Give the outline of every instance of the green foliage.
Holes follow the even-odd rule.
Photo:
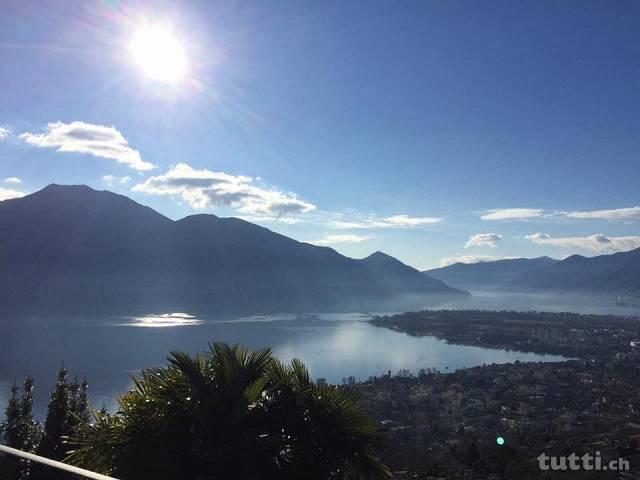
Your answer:
[[[37,451],[39,455],[56,460],[62,460],[66,456],[68,448],[65,442],[65,438],[70,435],[74,436],[78,434],[80,424],[87,421],[89,417],[87,390],[88,386],[86,381],[81,383],[76,379],[70,384],[67,379],[67,371],[63,366],[59,371],[56,386],[50,397],[47,415],[45,422],[43,436]],[[33,468],[33,479],[38,480],[65,480],[71,478],[71,475],[49,468],[38,465]]]
[[[14,384],[5,414],[5,420],[0,426],[0,442],[11,447],[30,452],[34,452],[41,439],[41,429],[39,424],[34,420],[32,411],[33,403],[33,394],[34,382],[30,376],[25,379],[22,398],[20,398],[18,386]],[[0,460],[0,477],[4,480],[20,480],[30,478],[30,462],[7,456]]]
[[[314,384],[302,362],[295,360],[289,365],[284,365],[272,357],[269,349],[250,351],[242,347],[217,343],[203,356],[194,357],[178,352],[171,353],[166,367],[144,370],[140,378],[134,379],[135,388],[120,398],[120,409],[117,413],[95,412],[92,423],[83,422],[78,435],[72,441],[76,448],[67,459],[74,464],[123,479],[152,478],[159,480],[195,480],[219,478],[248,479],[362,479],[388,476],[388,471],[375,457],[374,450],[381,445],[382,439],[374,423],[362,408],[353,392],[337,386]]]

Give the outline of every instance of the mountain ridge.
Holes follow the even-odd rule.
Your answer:
[[[199,214],[173,220],[125,196],[80,185],[67,186],[53,184],[33,194],[0,203],[0,304],[9,309],[24,309],[50,313],[72,311],[128,311],[135,309],[158,311],[240,311],[244,312],[307,311],[389,308],[427,304],[434,297],[463,297],[469,294],[428,277],[380,251],[362,260],[347,258],[332,249],[297,241],[241,219]]]
[[[512,281],[522,274],[557,262],[557,260],[545,256],[530,259],[526,258],[505,259],[472,263],[466,263],[458,262],[448,266],[422,272],[451,286],[478,291],[499,289]]]
[[[620,295],[640,295],[640,247],[633,250],[589,257],[578,255],[572,255],[561,261],[538,270],[525,273],[515,279],[508,285],[510,289],[518,290],[563,291],[577,291],[581,292]]]

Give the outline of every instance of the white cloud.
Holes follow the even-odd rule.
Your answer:
[[[554,237],[548,234],[542,233],[536,233],[525,237],[525,238],[539,245],[546,245],[557,246],[567,248],[575,248],[585,250],[589,250],[600,253],[607,253],[631,250],[640,247],[640,236],[624,236],[614,237],[601,234],[579,237]]]
[[[25,193],[18,191],[10,189],[0,188],[0,201],[2,201],[14,198],[19,198],[25,196]]]
[[[0,126],[0,140],[7,138],[10,135],[11,131],[9,128]]]
[[[485,255],[460,255],[458,256],[442,258],[440,261],[440,266],[443,267],[451,265],[457,263],[465,263],[467,264],[483,262],[510,259],[517,258],[519,257],[504,257]]]
[[[19,184],[23,183],[21,179],[17,177],[8,177],[3,180],[3,182],[8,183],[15,184]]]
[[[106,126],[91,124],[80,121],[75,121],[68,124],[59,121],[48,124],[45,133],[35,133],[25,132],[19,137],[30,144],[44,148],[56,148],[58,152],[71,152],[89,154],[98,157],[110,159],[139,171],[147,171],[153,169],[155,165],[142,160],[139,152],[129,146],[127,141],[121,133],[113,126]]]
[[[481,234],[477,234],[470,236],[468,240],[465,244],[464,248],[469,248],[475,246],[487,246],[493,248],[497,247],[497,243],[502,240],[503,236],[501,234],[493,233],[485,233]]]
[[[124,185],[130,182],[131,178],[132,177],[126,176],[120,177],[109,174],[103,176],[102,179],[108,186],[112,186],[116,184],[119,184]]]
[[[279,223],[288,225],[292,225],[302,223],[304,222],[298,217],[294,218],[294,217],[261,216],[247,215],[239,215],[235,217],[249,222],[274,223]]]
[[[569,218],[584,219],[593,219],[616,220],[640,220],[640,208],[638,205],[633,207],[603,210],[583,211],[566,212],[565,216]]]
[[[423,226],[438,223],[443,219],[436,217],[414,217],[404,214],[399,214],[383,218],[372,216],[362,219],[348,220],[349,221],[340,220],[328,222],[328,226],[338,229],[377,229],[400,228],[410,228]]]
[[[194,209],[200,209],[209,207],[226,205],[237,209],[244,214],[266,217],[279,217],[291,214],[303,214],[315,210],[315,205],[298,199],[294,194],[282,192],[272,188],[265,188],[254,185],[252,178],[244,176],[236,176],[204,169],[195,169],[186,164],[182,163],[172,167],[166,174],[151,177],[144,182],[134,186],[133,191],[154,195],[160,195],[179,196]]]
[[[481,216],[481,220],[525,220],[533,218],[558,218],[585,219],[618,221],[640,220],[640,206],[623,208],[583,211],[547,211],[539,209],[519,208],[513,208],[489,210]]]
[[[390,225],[399,226],[406,226],[411,227],[432,224],[441,222],[443,220],[441,218],[433,217],[411,217],[405,214],[400,214],[398,215],[391,216],[383,219],[384,222]]]
[[[482,220],[494,221],[501,220],[520,220],[541,217],[545,215],[544,211],[540,209],[522,208],[507,208],[503,209],[498,209],[488,210],[485,214],[481,216]]]
[[[375,237],[370,236],[366,236],[354,234],[344,234],[340,235],[328,235],[321,239],[309,242],[318,245],[323,246],[339,244],[348,243],[361,243],[369,240]]]

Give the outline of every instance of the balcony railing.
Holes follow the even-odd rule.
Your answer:
[[[118,480],[114,478],[93,472],[88,470],[69,465],[62,462],[52,460],[35,454],[29,453],[0,444],[0,452],[6,454],[15,456],[27,460],[45,465],[49,467],[64,471],[90,479],[97,480]]]

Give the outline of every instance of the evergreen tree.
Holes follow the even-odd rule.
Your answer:
[[[45,422],[43,438],[38,449],[38,454],[51,459],[61,461],[67,456],[68,447],[65,442],[67,436],[75,436],[81,422],[87,421],[89,417],[88,397],[87,393],[88,385],[86,381],[80,383],[76,378],[70,384],[67,379],[68,372],[64,366],[59,371],[56,386],[50,397],[47,416]],[[73,478],[68,474],[45,467],[39,466],[34,469],[33,480],[65,480]]]
[[[34,452],[40,442],[41,432],[39,423],[34,420],[32,411],[33,403],[33,391],[34,385],[33,378],[27,377],[24,383],[24,393],[20,400],[18,387],[14,384],[6,411],[5,421],[0,427],[0,440],[6,445],[23,451]],[[31,463],[14,457],[6,456],[0,463],[0,478],[8,480],[20,480],[30,478]]]
[[[67,371],[63,366],[59,371],[56,386],[50,397],[42,441],[38,450],[38,454],[51,459],[57,460],[61,460],[64,456],[62,445],[62,438],[66,433],[70,407],[69,388],[67,381]]]
[[[90,420],[91,416],[89,405],[88,392],[88,383],[85,378],[81,384],[78,398],[76,414],[79,420],[83,422],[87,422]]]
[[[24,385],[24,393],[22,398],[20,407],[21,411],[21,426],[23,450],[29,452],[35,452],[39,445],[42,437],[42,431],[40,423],[35,420],[33,414],[33,399],[34,381],[32,377],[28,376],[25,380]]]
[[[74,435],[78,430],[80,423],[89,421],[90,417],[88,402],[88,384],[85,379],[81,384],[76,377],[73,382],[68,386],[69,396],[69,411],[66,435]]]
[[[0,426],[0,438],[3,444],[13,448],[20,448],[20,436],[19,432],[20,418],[20,412],[19,389],[15,382],[11,389],[11,395],[5,413],[5,420]],[[21,463],[19,459],[11,456],[4,456],[0,461],[0,478],[8,480],[16,480],[20,479]]]

